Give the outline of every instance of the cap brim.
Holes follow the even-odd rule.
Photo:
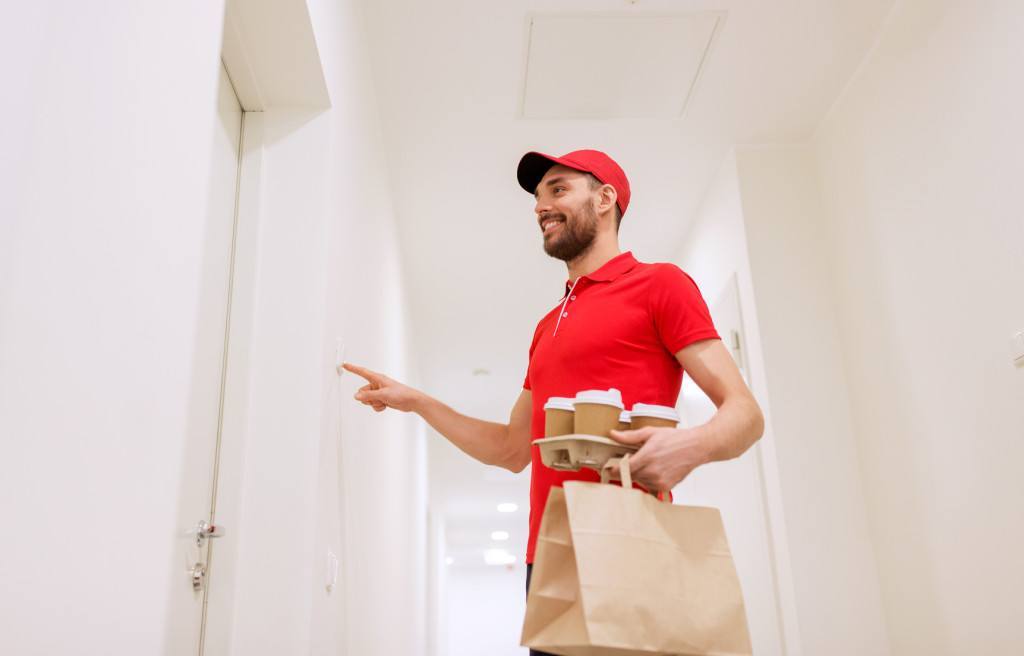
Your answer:
[[[555,165],[561,165],[576,169],[577,167],[559,158],[536,152],[529,152],[521,158],[517,171],[517,179],[522,188],[531,194],[535,194],[537,186],[550,168]]]

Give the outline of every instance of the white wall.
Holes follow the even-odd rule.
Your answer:
[[[3,449],[2,648],[17,653],[62,653],[72,649],[110,653],[161,653],[166,630],[166,586],[179,584],[181,563],[171,560],[183,450],[206,215],[207,160],[214,113],[222,14],[220,2],[138,4],[100,12],[94,5],[24,6],[17,19],[1,20],[5,95],[0,173],[0,432]],[[422,430],[408,416],[376,415],[350,399],[357,382],[334,374],[335,336],[343,336],[349,358],[413,380],[397,242],[372,88],[355,3],[317,0],[310,11],[334,107],[320,115],[285,109],[268,111],[256,120],[265,135],[249,365],[252,375],[238,522],[237,589],[231,646],[234,653],[419,654],[424,648],[425,459]],[[339,590],[325,589],[327,548],[343,559]],[[118,453],[117,460],[91,458],[93,453]]]
[[[324,386],[331,383],[324,373],[333,358],[321,349],[326,314],[326,182],[328,178],[330,112],[314,116],[295,111],[271,110],[258,116],[267,145],[264,149],[254,330],[249,357],[252,377],[239,529],[235,623],[232,644],[233,654],[309,652],[311,602],[310,587],[324,557],[315,550],[320,499],[318,481],[323,415],[326,411]]]
[[[754,290],[758,305],[765,371],[772,408],[772,421],[787,524],[803,646],[807,654],[885,654],[888,650],[875,563],[870,540],[834,310],[827,275],[829,259],[821,226],[821,207],[811,152],[805,147],[738,148],[737,170]]]
[[[311,13],[334,105],[333,156],[329,184],[331,210],[328,237],[328,320],[322,348],[333,355],[337,336],[343,339],[347,358],[416,385],[419,377],[410,349],[411,333],[394,216],[363,23],[355,1],[320,0],[311,3]],[[426,587],[427,513],[425,432],[422,422],[413,416],[389,411],[380,415],[350,398],[363,381],[346,373],[340,392],[341,465],[345,539],[343,571],[346,593],[346,654],[424,654],[426,650]]]
[[[696,471],[675,490],[678,502],[709,505],[723,508],[723,519],[744,591],[752,642],[759,650],[774,653],[786,648],[788,654],[801,654],[795,596],[791,582],[784,509],[777,472],[771,402],[767,390],[757,309],[754,296],[738,185],[736,159],[731,152],[722,163],[701,204],[698,215],[674,261],[694,278],[710,306],[715,304],[735,276],[746,343],[749,383],[766,416],[765,433],[755,448],[761,451],[761,461],[750,462],[751,453],[745,454],[743,462],[714,464]],[[686,394],[702,394],[687,376],[679,403],[686,425],[704,420],[700,399],[686,398]],[[763,521],[768,523],[769,535],[755,535],[760,526],[736,526],[737,519],[748,517],[757,501],[744,492],[762,485]],[[772,603],[764,605],[762,591],[750,588],[765,582],[765,563],[752,558],[744,560],[744,555],[762,547],[764,542],[769,542],[768,577],[776,580]],[[763,481],[745,481],[736,494],[726,489],[733,480],[742,475],[761,476]],[[735,507],[743,509],[741,513],[729,512]],[[741,542],[743,536],[751,536],[748,543]]]
[[[840,330],[866,492],[893,654],[1019,653],[1024,647],[1021,592],[1024,588],[1024,489],[1020,475],[1024,452],[1024,370],[1010,364],[1009,336],[1024,328],[1024,231],[1020,195],[1024,156],[1024,92],[1019,67],[1024,58],[1024,6],[1014,0],[969,2],[909,0],[899,4],[871,55],[819,130],[815,144],[833,247],[832,258]]]
[[[740,149],[724,162],[676,261],[693,276],[709,299],[715,299],[732,274],[737,275],[753,391],[766,413],[766,430],[761,442],[765,495],[771,530],[786,653],[887,654],[884,623],[879,608],[877,579],[866,523],[842,371],[836,365],[839,355],[836,330],[823,279],[825,272],[813,226],[817,202],[810,156],[805,148]]]
[[[254,385],[246,466],[270,475],[257,486],[246,485],[244,536],[240,549],[234,653],[417,654],[425,651],[426,502],[424,432],[411,417],[390,412],[380,416],[350,398],[361,380],[335,374],[336,347],[341,342],[347,358],[407,380],[416,378],[409,353],[400,260],[371,79],[355,2],[310,2],[310,14],[333,107],[324,113],[282,109],[264,112],[264,193],[261,201],[260,290],[257,322],[265,329],[253,339]],[[337,588],[327,590],[327,554],[330,549],[341,561]]]
[[[0,127],[0,476],[0,580],[0,652],[26,654],[89,652],[152,654],[163,652],[168,582],[185,583],[183,565],[173,558],[181,464],[185,444],[207,211],[207,178],[216,104],[221,2],[134,3],[129,11],[100,11],[94,3],[5,3],[0,13],[0,79],[4,79]]]
[[[1009,337],[1024,326],[1024,268],[1020,254],[1024,233],[1016,190],[1022,163],[1024,93],[1018,83],[1024,10],[1017,2],[899,2],[877,43],[808,146],[740,148],[712,190],[679,260],[710,293],[732,268],[738,271],[745,312],[757,310],[757,344],[749,350],[763,360],[770,435],[774,440],[803,652],[927,654],[1016,653],[1024,644],[1020,623],[1024,533],[1019,521],[1024,497],[1017,466],[1024,450],[1024,370],[1011,364]]]

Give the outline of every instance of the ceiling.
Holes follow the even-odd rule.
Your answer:
[[[409,294],[415,355],[423,389],[466,414],[503,422],[520,391],[534,325],[561,297],[566,266],[544,255],[531,197],[517,186],[514,169],[521,155],[530,149],[557,154],[580,148],[596,148],[611,153],[631,178],[632,200],[620,232],[620,244],[644,262],[670,259],[683,238],[710,180],[733,144],[806,142],[867,52],[895,0],[556,0],[549,2],[522,0],[364,0],[362,7],[369,34],[370,52]],[[516,476],[483,467],[431,434],[431,502],[456,528],[506,520],[493,511],[498,500],[517,500],[521,506],[517,527],[524,532],[528,471]],[[616,38],[615,22],[660,15],[670,22],[689,12],[716,12],[715,34],[695,67],[690,45],[662,55]],[[595,115],[615,118],[524,119],[524,97],[548,113],[527,112],[527,116],[581,116],[577,95],[570,91],[580,78],[611,87],[595,103],[621,89],[667,107],[678,104],[679,89],[687,88],[686,112],[642,112],[636,103],[615,105]],[[542,26],[541,70],[526,74],[534,26]],[[700,39],[699,20],[681,29],[679,39]],[[599,16],[605,31],[589,31],[580,25]],[[666,67],[664,57],[679,56],[679,65]],[[601,70],[588,69],[588,49]],[[513,553],[526,536],[513,533]],[[607,54],[619,50],[627,66]],[[623,76],[633,70],[643,84]]]

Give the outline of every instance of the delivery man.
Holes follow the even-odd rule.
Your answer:
[[[527,573],[528,588],[539,525],[550,488],[569,480],[600,480],[595,470],[556,471],[544,466],[533,440],[544,437],[544,404],[549,397],[573,397],[580,390],[618,388],[627,409],[635,403],[676,406],[684,370],[718,407],[714,417],[703,425],[685,428],[648,428],[611,432],[614,440],[641,447],[630,459],[633,480],[651,491],[669,491],[701,464],[739,457],[763,434],[763,415],[713,325],[706,305],[694,281],[674,264],[638,262],[631,253],[619,250],[618,229],[630,201],[630,186],[623,169],[604,152],[578,149],[559,158],[531,151],[520,160],[517,175],[520,186],[536,196],[535,213],[546,253],[565,262],[569,271],[562,298],[537,324],[529,351],[529,361],[523,388],[506,425],[464,416],[435,398],[371,370],[345,363],[345,368],[369,381],[354,397],[379,412],[389,408],[419,414],[438,432],[476,460],[518,472],[532,464]]]

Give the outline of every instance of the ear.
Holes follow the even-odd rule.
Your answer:
[[[608,184],[603,184],[598,191],[599,199],[597,209],[598,214],[603,214],[609,211],[613,213],[617,202],[617,193],[614,187]]]

